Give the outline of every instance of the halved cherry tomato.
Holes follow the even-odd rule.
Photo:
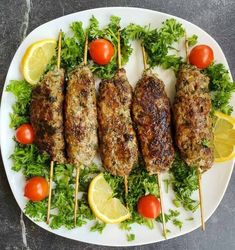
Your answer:
[[[114,54],[114,48],[113,44],[109,41],[105,39],[95,39],[97,40],[93,40],[90,44],[89,51],[91,57],[94,62],[100,65],[104,65],[108,64],[111,60]]]
[[[153,195],[149,194],[150,195],[143,196],[138,200],[137,209],[139,214],[144,217],[146,218],[150,218],[152,219],[156,218],[160,215],[161,209],[161,205],[159,200]]]
[[[29,179],[26,184],[25,186],[24,195],[26,197],[32,201],[40,201],[44,199],[48,196],[49,192],[49,185],[46,179],[42,177],[34,177],[30,179]]]
[[[214,58],[214,54],[212,48],[206,45],[196,45],[191,51],[189,56],[189,60],[190,64],[195,65],[197,68],[202,69],[206,68],[213,62]]]
[[[20,126],[16,131],[16,138],[17,142],[21,143],[22,144],[32,144],[34,140],[34,132],[32,126],[29,124],[24,124]]]

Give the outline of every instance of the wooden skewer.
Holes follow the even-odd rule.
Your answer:
[[[201,177],[202,177],[201,172],[202,171],[198,170],[198,178],[199,194],[199,200],[200,206],[201,222],[201,227],[203,231],[205,231],[205,227],[204,214],[204,208],[202,192]]]
[[[88,35],[86,34],[85,44],[84,51],[84,59],[83,62],[85,66],[87,63],[87,58],[88,44]]]
[[[121,62],[121,52],[120,37],[120,31],[118,31],[118,68],[120,69],[122,67]]]
[[[188,49],[188,40],[186,32],[185,33],[185,48],[186,60],[187,64],[189,64],[189,60]]]
[[[142,49],[142,53],[144,66],[144,70],[148,69],[147,68],[147,61],[145,49],[143,44],[141,47]]]
[[[128,196],[128,177],[126,174],[124,177],[125,194],[125,199],[127,208],[128,206],[127,198]]]
[[[161,179],[160,173],[159,171],[157,175],[159,190],[160,199],[161,211],[162,219],[163,231],[163,235],[165,239],[167,238],[166,225],[165,219],[164,208],[163,196],[162,194]]]
[[[77,218],[78,201],[78,194],[79,182],[80,166],[78,165],[76,169],[75,187],[75,191],[74,204],[74,226],[76,226]]]
[[[54,161],[51,161],[50,164],[50,173],[49,188],[48,204],[47,211],[47,218],[46,223],[49,224],[50,218],[51,203],[52,191],[53,174],[54,168]]]
[[[121,69],[122,65],[121,64],[121,52],[120,37],[120,32],[118,29],[118,52],[117,50],[118,54],[118,69]],[[125,175],[124,178],[125,194],[126,205],[127,205],[127,201],[128,189],[128,176]]]
[[[121,63],[121,52],[120,37],[120,32],[118,29],[118,52],[117,50],[118,54],[118,67],[120,70],[122,66]],[[125,175],[124,178],[125,192],[125,196],[127,202],[128,187],[128,176]]]
[[[79,177],[81,165],[80,164],[76,166],[76,170],[75,185],[75,189],[74,206],[74,225],[76,228],[77,217],[78,203],[78,199],[77,195],[78,197],[79,181]],[[84,49],[84,55],[83,64],[86,65],[87,65],[87,58],[88,42],[88,36],[86,33],[86,37]]]
[[[52,187],[53,177],[54,165],[54,161],[51,161],[50,164],[50,168],[49,191],[48,201],[47,212],[47,218],[46,223],[49,224],[50,220],[51,201],[52,195]],[[61,43],[62,35],[62,31],[60,30],[58,38],[58,50],[57,63],[57,67],[58,71],[60,69],[61,57]]]
[[[200,169],[198,169],[198,178],[199,194],[199,203],[200,207],[201,221],[201,227],[203,231],[205,231],[205,227],[204,214],[204,208],[202,192],[201,178],[201,174],[202,174]],[[189,60],[188,45],[188,40],[186,32],[185,35],[185,46],[186,60],[187,64],[189,64]]]
[[[62,32],[60,29],[58,40],[58,48],[57,63],[57,69],[59,70],[60,69],[61,59],[61,50],[62,36]]]
[[[164,207],[162,191],[161,182],[160,172],[158,172],[157,177],[158,184],[159,188],[160,201],[161,207],[162,220],[163,228],[163,235],[165,238],[165,239],[167,238],[166,231],[166,224],[165,220]],[[144,70],[148,69],[147,68],[147,60],[144,46],[143,43],[141,47],[142,49],[143,60],[144,66]]]

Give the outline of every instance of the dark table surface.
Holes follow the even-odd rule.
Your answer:
[[[82,0],[78,1],[74,0],[55,0],[51,1],[39,0],[0,0],[0,86],[2,90],[7,71],[13,56],[17,48],[28,33],[41,24],[58,17],[79,11],[93,8],[111,6],[131,6],[151,9],[175,15],[183,18],[201,27],[216,39],[222,48],[228,61],[234,78],[235,76],[235,0],[211,0],[207,1],[201,0],[168,0],[153,0],[149,1],[145,0]],[[138,249],[188,249],[192,250],[196,249],[227,250],[235,249],[235,174],[234,172],[225,195],[221,203],[218,208],[206,224],[206,232],[203,232],[199,229],[189,234],[163,242],[134,248]],[[20,210],[11,192],[5,173],[2,161],[1,159],[0,174],[0,249],[24,249],[20,219]],[[28,247],[31,249],[101,249],[105,248],[69,240],[63,238],[48,232],[40,228],[24,217]]]

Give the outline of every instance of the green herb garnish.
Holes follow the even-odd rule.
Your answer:
[[[204,147],[209,148],[210,146],[210,141],[207,139],[203,139],[201,143]]]
[[[187,39],[188,41],[188,46],[191,46],[189,47],[196,45],[197,43],[198,36],[194,34],[195,35],[193,35]]]
[[[190,217],[185,220],[191,221],[195,219],[192,217]]]
[[[23,145],[18,143],[17,142],[13,153],[11,156],[12,161],[13,159],[13,164],[12,169],[16,171],[22,170],[23,174],[27,178],[35,176],[43,176],[47,178],[49,174],[49,156],[46,154],[40,153],[36,146],[32,144],[30,145]]]
[[[185,209],[188,210],[195,212],[199,205],[199,202],[195,200],[191,199],[192,192],[198,189],[198,179],[197,170],[196,168],[187,166],[187,164],[182,160],[178,154],[176,154],[175,159],[170,170],[173,176],[172,181],[172,186],[176,196],[174,203],[178,208],[179,203],[177,203],[180,202]]]
[[[228,71],[223,64],[213,64],[207,68],[203,71],[210,79],[210,82],[209,87],[212,98],[213,109],[217,111],[220,111],[226,114],[230,115],[233,111],[233,107],[229,104],[232,94],[235,90],[235,82],[232,82]]]
[[[173,203],[177,208],[180,207],[180,203],[181,204],[179,200],[175,199],[173,199],[172,203],[173,201]]]
[[[172,221],[175,226],[179,227],[180,231],[183,225],[183,222],[177,219],[175,219]]]
[[[61,56],[61,66],[68,71],[70,71],[76,67],[78,65],[83,62],[84,53],[85,39],[85,33],[82,26],[82,22],[73,22],[70,26],[72,32],[72,36],[68,36],[63,33],[62,39]]]
[[[103,231],[106,225],[106,224],[102,222],[96,221],[96,222],[90,229],[91,232],[99,232],[101,235]]]
[[[177,71],[179,67],[182,62],[182,58],[169,52],[176,50],[173,46],[175,42],[177,42],[183,37],[185,33],[184,29],[181,24],[174,19],[167,19],[163,24],[160,29],[152,29],[148,26],[143,27],[139,25],[131,24],[126,27],[124,31],[126,37],[132,40],[139,39],[143,44],[147,54],[148,55],[147,60],[148,65],[152,68],[153,67],[160,65],[165,69],[171,68],[176,71]]]
[[[165,217],[165,222],[171,221],[172,220],[179,216],[180,213],[178,212],[180,211],[169,209],[169,212],[168,213],[164,213]],[[163,222],[162,215],[161,213],[159,217],[157,217],[156,221],[163,223],[161,222]]]
[[[125,235],[127,236],[127,241],[131,241],[135,240],[135,234],[129,234]]]
[[[14,94],[16,98],[16,102],[14,103],[12,107],[13,111],[14,112],[10,114],[10,128],[17,128],[21,125],[25,123],[29,122],[29,108],[31,99],[32,85],[31,85],[27,82],[23,80],[12,80],[8,86],[6,87],[6,91],[10,92]]]
[[[36,202],[28,201],[26,205],[24,211],[25,209],[25,214],[29,215],[28,216],[36,221],[46,221],[47,211],[47,207],[48,199],[45,199],[45,200],[38,202]]]

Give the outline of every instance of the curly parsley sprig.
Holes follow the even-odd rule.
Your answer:
[[[175,54],[169,53],[175,50],[174,43],[178,42],[184,35],[185,31],[181,24],[174,19],[167,19],[162,25],[160,29],[155,28],[151,30],[150,26],[142,26],[134,24],[130,24],[125,28],[123,32],[125,37],[131,40],[141,40],[142,44],[143,44],[148,57],[147,60],[148,65],[152,68],[156,66],[161,65],[165,69],[170,68],[177,71],[182,62],[182,58]]]

